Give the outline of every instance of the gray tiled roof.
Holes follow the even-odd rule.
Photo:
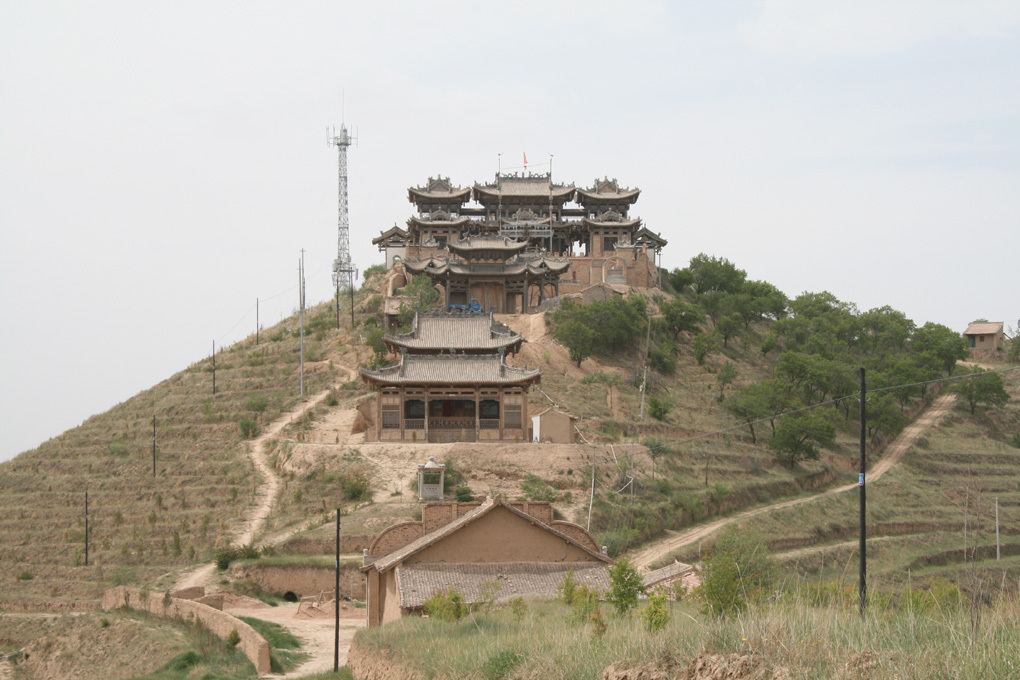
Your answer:
[[[493,351],[523,342],[523,338],[502,324],[495,324],[488,314],[470,315],[416,315],[415,328],[411,333],[401,334],[387,334],[384,339],[389,344],[410,349],[434,349],[445,350],[488,349]]]
[[[522,562],[485,564],[451,563],[402,565],[396,569],[401,608],[420,608],[427,599],[436,593],[455,588],[463,595],[468,604],[485,601],[490,583],[497,583],[501,587],[493,593],[496,601],[505,601],[518,596],[528,598],[553,598],[566,573],[572,570],[577,583],[604,593],[611,588],[607,564],[598,562],[520,563]]]
[[[365,379],[385,384],[417,384],[430,383],[453,384],[514,384],[539,381],[541,373],[536,369],[529,370],[506,365],[499,355],[416,355],[408,354],[403,356],[399,365],[373,371],[364,369],[360,372]]]
[[[505,197],[520,196],[538,196],[549,197],[550,195],[570,200],[575,190],[573,186],[558,185],[552,184],[547,180],[539,181],[517,178],[505,178],[501,177],[498,184],[475,185],[475,191],[493,195],[501,195]]]
[[[688,564],[677,562],[671,564],[656,570],[651,571],[644,575],[643,580],[644,585],[647,589],[660,583],[677,577],[692,571],[693,567]]]

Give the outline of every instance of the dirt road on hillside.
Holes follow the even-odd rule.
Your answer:
[[[235,529],[231,538],[231,544],[235,546],[243,546],[252,542],[264,528],[270,513],[278,498],[280,487],[280,479],[269,463],[266,453],[266,448],[269,441],[277,437],[288,424],[298,419],[325,399],[330,390],[325,390],[309,398],[290,411],[284,413],[265,428],[261,434],[249,443],[249,455],[262,480],[257,493],[257,503],[246,515],[243,523]],[[197,586],[211,586],[215,568],[215,564],[204,564],[186,573],[174,584],[173,589],[182,589]],[[353,370],[343,366],[337,367],[352,379],[356,374]]]
[[[858,483],[841,486],[810,496],[753,509],[675,534],[649,546],[633,555],[632,560],[637,568],[644,569],[675,550],[703,539],[730,524],[779,509],[791,507],[857,488]],[[956,399],[956,394],[943,394],[930,406],[889,445],[884,456],[867,472],[867,481],[874,482],[883,476],[902,456],[922,432],[935,425],[954,406]]]

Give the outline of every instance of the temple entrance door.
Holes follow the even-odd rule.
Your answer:
[[[428,416],[429,442],[476,441],[475,418],[475,401],[466,399],[434,399],[429,402]]]

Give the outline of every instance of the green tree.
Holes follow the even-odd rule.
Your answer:
[[[701,315],[695,308],[681,300],[675,299],[664,302],[659,308],[662,317],[659,321],[662,327],[675,341],[679,341],[679,335],[684,332],[695,332],[703,320]]]
[[[730,314],[719,319],[716,325],[716,331],[722,338],[724,347],[728,347],[728,340],[736,336],[739,331],[740,317],[734,314]]]
[[[737,268],[732,262],[724,258],[711,256],[701,253],[690,260],[689,269],[693,279],[692,285],[696,293],[700,295],[709,291],[719,291],[727,293],[735,293],[739,291],[746,278],[746,271]]]
[[[727,362],[729,363],[724,364],[717,376],[717,382],[719,389],[718,401],[723,402],[725,387],[731,384],[737,378],[737,372],[735,364]]]
[[[942,370],[946,371],[947,375],[951,376],[956,367],[958,361],[967,358],[967,349],[966,342],[962,335],[943,325],[929,322],[914,331],[911,343],[915,351],[931,354]]]
[[[427,274],[420,274],[413,277],[412,281],[405,286],[401,294],[411,298],[411,303],[402,303],[397,316],[398,323],[403,328],[409,328],[417,310],[424,312],[433,309],[438,306],[441,298],[441,293],[432,283]]]
[[[971,414],[975,413],[977,405],[983,403],[988,406],[1001,407],[1011,398],[1005,390],[1002,378],[996,373],[988,372],[978,369],[976,376],[963,379],[954,389],[958,393],[966,400]]]
[[[583,360],[590,357],[594,348],[596,331],[578,319],[570,319],[556,326],[555,335],[556,339],[565,345],[569,352],[570,358],[579,368]]]
[[[803,459],[817,459],[819,455],[819,446],[829,448],[835,443],[835,428],[832,423],[820,415],[810,411],[780,419],[774,436],[768,445],[791,465]]]
[[[733,614],[744,610],[749,604],[763,600],[770,593],[775,579],[776,567],[774,560],[767,553],[761,540],[744,528],[730,527],[724,531],[710,548],[704,559],[704,568],[701,575],[701,584],[695,592],[702,600],[705,613],[717,616]]]
[[[616,608],[618,614],[624,615],[637,606],[639,595],[644,592],[643,579],[628,558],[624,556],[619,558],[609,570],[611,587],[606,599]]]
[[[897,406],[892,395],[887,392],[870,396],[867,400],[866,407],[866,424],[869,437],[873,439],[881,432],[892,434],[899,432],[908,424],[909,420],[903,409]]]
[[[713,332],[711,333],[700,333],[694,339],[692,346],[695,359],[699,366],[703,366],[706,357],[710,353],[718,349],[718,335]]]

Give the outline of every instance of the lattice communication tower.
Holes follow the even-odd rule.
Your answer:
[[[349,243],[348,183],[347,162],[347,148],[356,142],[356,138],[349,135],[346,125],[342,124],[338,132],[334,127],[327,135],[328,143],[338,148],[338,250],[337,257],[333,264],[333,281],[335,286],[347,285],[353,294],[354,282],[357,275],[357,270],[351,259]]]

